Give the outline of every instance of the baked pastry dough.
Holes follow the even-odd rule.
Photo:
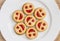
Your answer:
[[[44,20],[41,20],[37,21],[36,25],[36,29],[40,32],[42,32],[46,30],[48,26],[47,22]]]
[[[30,15],[26,16],[25,20],[25,24],[28,26],[34,26],[36,22],[36,20],[34,16]]]
[[[23,5],[23,9],[24,13],[28,15],[33,14],[34,10],[34,7],[32,3],[26,3]]]
[[[41,19],[45,18],[46,14],[46,12],[44,8],[38,8],[34,11],[34,15],[37,19]]]
[[[26,27],[24,23],[17,23],[14,28],[14,31],[18,34],[20,35],[25,33],[26,29]]]
[[[15,22],[19,22],[23,21],[24,17],[24,13],[20,10],[17,10],[13,12],[13,18]]]
[[[36,38],[38,36],[38,32],[37,31],[34,27],[31,27],[27,29],[26,34],[27,38],[32,39]]]

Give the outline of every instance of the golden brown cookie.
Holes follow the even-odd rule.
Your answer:
[[[27,38],[32,39],[36,38],[38,36],[38,32],[37,31],[34,27],[31,27],[27,29],[26,34]]]
[[[34,11],[34,15],[37,19],[41,19],[45,18],[46,14],[46,12],[44,8],[38,8]]]
[[[36,29],[41,32],[45,31],[47,29],[48,25],[46,21],[44,20],[41,20],[37,21],[36,25]]]
[[[23,5],[23,9],[24,13],[28,15],[33,14],[34,10],[34,7],[32,3],[26,3]]]
[[[26,27],[24,23],[17,23],[14,28],[14,30],[17,34],[21,35],[25,33],[26,29]]]
[[[36,19],[33,17],[35,16],[29,15],[27,16],[26,16],[25,20],[25,24],[28,26],[34,26],[36,22]]]
[[[13,18],[15,22],[19,22],[23,21],[24,17],[24,13],[20,10],[17,10],[13,12]]]

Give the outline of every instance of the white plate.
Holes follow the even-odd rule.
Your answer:
[[[56,37],[58,33],[59,29],[59,23],[60,25],[59,21],[60,22],[59,16],[60,17],[58,8],[54,1],[52,0],[6,0],[3,6],[2,7],[1,11],[0,12],[0,27],[2,34],[6,40],[7,41],[38,41],[36,40],[41,41],[54,41],[54,40]],[[29,2],[33,4],[34,4],[35,8],[40,7],[46,8],[45,9],[47,13],[47,15],[45,19],[43,20],[46,20],[48,24],[48,28],[45,32],[41,32],[39,33],[37,38],[32,40],[30,40],[27,38],[26,38],[25,34],[21,36],[16,34],[13,29],[14,25],[16,24],[12,19],[12,12],[19,9],[20,10],[22,10],[22,7],[24,3],[27,3],[25,2]]]

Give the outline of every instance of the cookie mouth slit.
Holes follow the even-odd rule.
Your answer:
[[[38,11],[36,15],[39,17],[42,17],[39,13]]]
[[[27,13],[31,13],[32,12],[32,8],[31,10],[26,10]]]
[[[31,32],[35,32],[35,30],[31,29],[30,28],[29,33]]]

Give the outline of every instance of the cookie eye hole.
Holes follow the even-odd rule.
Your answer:
[[[44,27],[40,28],[43,30],[44,30]]]
[[[18,13],[15,14],[18,15]]]
[[[37,35],[35,34],[34,32],[33,36]]]
[[[43,16],[46,14],[42,13]]]
[[[31,34],[29,34],[29,37],[31,37]]]
[[[43,27],[44,26],[47,24],[43,23]]]
[[[16,28],[19,29],[18,25]]]
[[[19,32],[22,32],[20,29]]]
[[[31,8],[32,8],[32,5],[28,6]]]
[[[31,25],[31,23],[28,24]]]
[[[29,6],[25,6],[25,9],[29,8],[27,7]]]
[[[41,8],[39,11],[42,12]]]
[[[34,19],[31,21],[34,22]]]
[[[19,17],[15,17],[16,21],[18,18]]]

